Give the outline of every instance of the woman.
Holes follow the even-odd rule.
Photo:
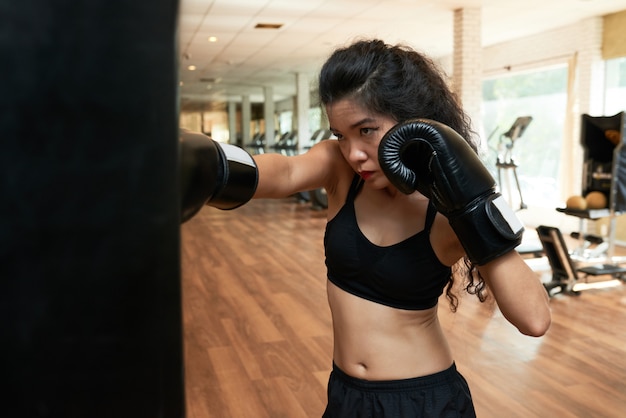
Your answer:
[[[453,357],[437,317],[437,302],[445,287],[451,308],[456,310],[456,296],[451,287],[453,276],[464,281],[466,290],[484,300],[487,290],[493,295],[505,317],[525,335],[542,336],[551,324],[548,297],[539,280],[515,251],[511,251],[483,265],[462,269],[451,269],[467,255],[447,219],[419,192],[404,195],[395,188],[381,170],[378,158],[378,147],[383,135],[396,124],[416,117],[434,120],[449,126],[467,140],[471,138],[469,122],[435,65],[424,56],[406,47],[385,45],[381,40],[360,41],[334,52],[322,68],[319,83],[320,95],[336,140],[322,141],[304,154],[290,157],[270,153],[254,156],[260,175],[254,198],[281,198],[301,191],[325,187],[328,197],[328,222],[324,241],[328,271],[327,293],[332,314],[334,334],[333,370],[329,382],[326,417],[476,416],[467,383],[456,370]]]

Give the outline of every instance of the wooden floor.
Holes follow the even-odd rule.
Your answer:
[[[326,404],[326,383],[331,366],[332,340],[330,315],[325,292],[325,271],[322,242],[326,215],[292,199],[255,201],[233,211],[221,211],[208,207],[182,227],[182,243],[185,367],[188,418],[279,418],[320,417]],[[457,366],[468,381],[479,417],[560,417],[626,417],[626,285],[611,288],[586,290],[579,296],[558,296],[552,299],[553,324],[547,335],[541,338],[524,337],[508,324],[493,304],[479,304],[474,297],[464,296],[457,314],[450,313],[444,298],[440,304],[440,316],[454,353]]]

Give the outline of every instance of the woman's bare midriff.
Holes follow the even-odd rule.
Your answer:
[[[375,303],[358,297],[344,291],[328,281],[327,286],[328,298],[333,318],[334,338],[334,347],[333,360],[340,369],[351,376],[366,380],[398,380],[429,375],[449,368],[453,362],[452,355],[438,320],[436,307],[425,310],[402,310]]]

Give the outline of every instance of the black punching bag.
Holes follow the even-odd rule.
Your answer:
[[[178,138],[176,36],[178,0],[21,0],[0,2],[0,266],[0,416],[4,418],[57,417],[69,418],[184,417],[184,403],[181,318],[179,178],[177,163]]]

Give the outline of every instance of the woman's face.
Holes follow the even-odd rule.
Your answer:
[[[372,112],[361,106],[356,101],[349,99],[342,99],[327,105],[326,110],[330,124],[330,129],[337,138],[343,156],[355,171],[371,186],[378,188],[388,187],[390,183],[381,170],[378,159],[378,147],[384,134],[397,123],[393,118]]]

